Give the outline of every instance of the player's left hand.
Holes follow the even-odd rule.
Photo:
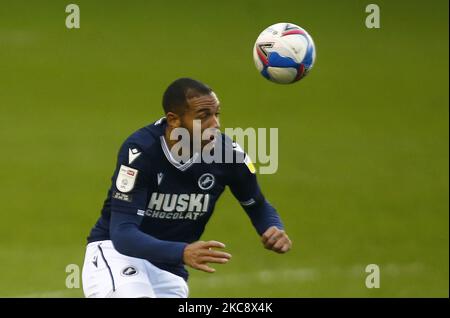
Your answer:
[[[263,234],[261,238],[263,244],[265,248],[274,251],[278,253],[285,253],[291,249],[292,243],[284,230],[279,230],[276,226],[272,226],[266,230]]]

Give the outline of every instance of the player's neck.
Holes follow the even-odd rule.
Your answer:
[[[164,134],[164,139],[166,143],[169,150],[170,151],[172,152],[172,147],[177,143],[181,141],[176,140],[172,140],[170,137],[172,130],[171,128],[167,127],[166,128]],[[192,143],[189,144],[190,148],[190,156],[188,157],[192,157],[193,155],[193,150]]]
[[[170,136],[172,129],[168,127],[167,126],[165,130],[164,137],[165,141],[170,151],[174,145],[179,141],[170,139]]]

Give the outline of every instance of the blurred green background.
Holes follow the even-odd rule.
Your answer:
[[[292,252],[281,256],[264,250],[246,215],[228,191],[222,197],[203,237],[225,242],[234,259],[211,275],[191,270],[190,287],[192,297],[449,297],[449,288],[448,101],[448,1],[375,1],[381,7],[381,29],[367,29],[364,24],[367,1],[352,0],[344,1],[167,1],[75,1],[81,8],[81,29],[71,30],[65,28],[65,8],[69,1],[0,1],[0,126],[1,146],[0,297],[82,297],[82,289],[65,289],[66,264],[83,264],[85,238],[97,218],[109,184],[118,147],[130,133],[162,116],[161,93],[171,81],[182,76],[194,77],[211,85],[222,100],[222,127],[279,127],[279,168],[276,174],[258,176],[264,192],[279,211],[294,243]],[[310,75],[297,84],[285,86],[268,82],[257,73],[252,60],[252,48],[257,35],[266,27],[277,22],[293,22],[307,29],[315,40],[317,51],[316,65]],[[366,289],[364,268],[373,262],[381,268],[381,289]]]

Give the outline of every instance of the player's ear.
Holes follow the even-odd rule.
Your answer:
[[[168,112],[167,114],[166,112],[166,118],[168,126],[172,128],[177,128],[181,126],[181,121],[180,116],[172,112]]]

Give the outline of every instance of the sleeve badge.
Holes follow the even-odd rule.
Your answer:
[[[128,167],[124,165],[121,165],[119,171],[116,181],[116,187],[120,192],[125,193],[129,192],[133,190],[138,172],[138,170]]]

